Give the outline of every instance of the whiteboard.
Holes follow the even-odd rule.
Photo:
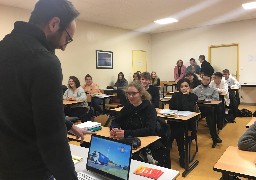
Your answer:
[[[239,80],[238,73],[238,46],[234,45],[236,46],[223,46],[211,47],[211,64],[213,67],[215,72],[221,72],[225,69],[229,69],[230,73],[231,74]]]

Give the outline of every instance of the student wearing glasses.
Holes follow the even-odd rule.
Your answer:
[[[156,111],[150,101],[151,97],[150,95],[139,82],[133,82],[128,85],[126,90],[126,94],[129,101],[122,109],[119,114],[116,120],[112,122],[111,126],[112,130],[110,131],[110,135],[116,138],[121,138],[130,136],[135,137],[148,136],[155,135],[156,121]]]

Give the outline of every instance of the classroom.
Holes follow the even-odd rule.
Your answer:
[[[111,0],[107,2],[100,0],[90,0],[86,1],[78,0],[72,0],[72,3],[77,7],[81,14],[77,21],[77,27],[75,35],[73,37],[73,42],[68,45],[65,51],[56,50],[56,56],[60,59],[63,77],[62,85],[67,85],[70,76],[76,76],[80,81],[82,86],[85,82],[85,75],[89,73],[102,90],[109,86],[113,86],[116,81],[119,71],[123,73],[128,82],[132,82],[134,72],[141,69],[135,69],[133,62],[133,51],[141,51],[145,56],[144,66],[148,72],[155,71],[162,81],[174,81],[174,68],[179,59],[183,60],[185,66],[189,66],[189,59],[194,58],[200,67],[198,59],[199,55],[205,55],[206,59],[211,63],[209,50],[211,46],[228,46],[234,44],[238,44],[238,49],[237,72],[230,72],[236,74],[237,78],[241,85],[239,92],[240,104],[239,109],[247,108],[253,112],[256,111],[256,82],[255,78],[256,56],[256,42],[254,39],[256,36],[256,10],[252,9],[247,11],[242,8],[242,4],[251,1],[239,0],[235,1],[231,0],[220,1],[216,0],[196,0],[188,1],[184,0],[180,1],[173,0],[155,1],[141,0],[138,2],[135,0]],[[212,170],[215,164],[229,146],[237,146],[237,142],[239,138],[246,130],[246,124],[252,119],[246,118],[236,117],[236,123],[228,123],[220,133],[223,141],[223,144],[214,149],[211,148],[208,130],[203,123],[199,123],[198,137],[199,147],[199,151],[196,156],[199,161],[199,165],[189,173],[185,178],[181,176],[183,169],[179,167],[178,158],[177,147],[173,147],[171,151],[171,157],[173,154],[172,169],[181,172],[177,179],[219,179],[222,173]],[[0,16],[2,17],[0,23],[0,41],[13,30],[13,24],[17,21],[27,21],[36,2],[35,0],[0,0]],[[113,60],[112,68],[96,68],[96,59],[97,51],[103,51],[112,52]],[[169,25],[156,26],[152,21],[164,17],[175,17],[179,19],[179,22]],[[229,67],[224,67],[220,70],[229,69]],[[205,158],[204,154],[209,154]],[[151,16],[148,12],[152,12]]]

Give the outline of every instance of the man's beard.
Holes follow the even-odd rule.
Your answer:
[[[53,51],[56,49],[60,49],[61,48],[59,42],[60,42],[61,34],[58,30],[57,32],[50,36],[48,36],[47,40],[49,48]]]
[[[208,83],[207,85],[201,84],[205,87],[208,87],[209,85]]]

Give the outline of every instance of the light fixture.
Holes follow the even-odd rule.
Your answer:
[[[252,9],[256,8],[256,2],[252,2],[248,3],[242,4],[242,7],[247,10],[248,9]]]
[[[154,21],[155,23],[160,24],[162,25],[167,24],[178,22],[178,20],[174,18],[163,18],[165,19],[161,19]]]

